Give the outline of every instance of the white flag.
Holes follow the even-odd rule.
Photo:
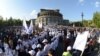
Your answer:
[[[24,31],[27,35],[28,33],[28,27],[25,20],[23,20],[23,33]]]
[[[31,19],[30,27],[29,28],[29,32],[30,34],[33,33],[33,23]]]
[[[28,27],[25,20],[23,20],[23,26],[27,31]]]
[[[75,42],[73,46],[73,49],[75,49],[79,50],[83,52],[85,48],[87,42],[88,34],[89,36],[89,31],[86,31],[81,34],[78,34],[76,38]]]
[[[39,26],[37,27],[42,28],[42,23],[39,23]]]

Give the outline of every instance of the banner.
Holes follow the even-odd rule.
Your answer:
[[[87,42],[88,34],[89,36],[89,31],[86,31],[82,33],[77,35],[75,42],[73,46],[73,49],[75,49],[79,50],[83,52],[85,48]]]

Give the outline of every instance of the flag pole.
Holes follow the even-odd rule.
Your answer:
[[[84,51],[83,50],[80,56],[82,56]]]

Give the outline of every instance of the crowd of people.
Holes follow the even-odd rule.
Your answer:
[[[79,55],[86,56],[92,56],[95,50],[96,52],[97,50],[96,55],[97,53],[100,49],[100,42],[99,37],[100,39],[99,35],[100,37],[100,31],[99,29],[95,29],[79,28],[68,27],[62,28],[55,28],[49,27],[46,29],[42,29],[41,31],[35,30],[34,30],[32,34],[22,34],[22,33],[21,29],[1,29],[0,32],[0,56],[81,56]],[[90,34],[89,34],[86,46],[83,53],[82,52],[82,51],[74,49],[73,48],[74,43],[78,34],[81,34],[86,31],[89,31]]]

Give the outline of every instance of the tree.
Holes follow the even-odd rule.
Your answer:
[[[100,12],[95,12],[93,16],[93,23],[94,23],[96,27],[100,28]]]
[[[4,21],[2,16],[0,16],[0,27],[11,26],[21,26],[22,25],[22,21],[19,19],[14,18],[10,17],[9,20],[7,17],[6,20],[5,19]],[[7,19],[8,19],[8,20],[7,21]]]
[[[83,20],[83,26],[86,27],[94,26],[93,21],[94,20]]]
[[[89,26],[88,21],[89,20],[83,20],[83,25],[84,27],[88,27]]]
[[[3,26],[3,18],[4,17],[0,16],[0,26]]]
[[[19,19],[14,19],[14,22],[15,26],[19,26],[22,25],[22,21]]]
[[[78,27],[82,27],[82,22],[80,21],[76,21],[78,22],[73,22],[69,25],[72,26],[73,24]]]
[[[13,18],[11,16],[8,20],[8,26],[12,26],[14,23]]]

